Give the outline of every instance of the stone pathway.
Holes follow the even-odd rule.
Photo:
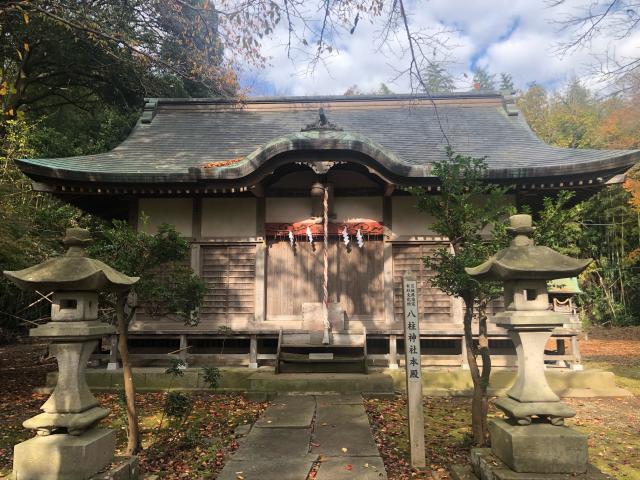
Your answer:
[[[310,395],[306,396],[278,396],[244,438],[240,439],[240,448],[229,460],[217,480],[306,480],[311,470],[317,462],[316,480],[387,480],[383,463],[371,434],[368,418],[360,395]]]

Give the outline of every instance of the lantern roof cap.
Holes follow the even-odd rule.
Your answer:
[[[464,269],[468,274],[480,280],[550,280],[576,276],[588,266],[592,259],[576,259],[562,254],[546,246],[536,246],[530,236],[534,231],[531,215],[515,215],[510,217],[510,226],[507,230],[514,236],[510,246],[500,251],[478,266]]]
[[[140,277],[130,277],[114,269],[101,261],[86,257],[84,248],[91,243],[92,239],[88,230],[79,228],[69,228],[62,242],[69,248],[63,256],[51,258],[37,265],[18,271],[5,271],[2,273],[22,290],[62,291],[96,291],[119,292],[130,290]]]

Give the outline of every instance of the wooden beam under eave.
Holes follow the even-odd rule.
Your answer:
[[[396,188],[396,185],[391,183],[388,183],[385,187],[384,191],[384,195],[385,197],[389,197],[392,195]]]
[[[32,182],[32,187],[34,191],[45,192],[49,192],[49,193],[57,191],[55,186],[44,183],[33,181]]]
[[[262,184],[260,183],[259,183],[250,187],[249,186],[249,191],[257,198],[264,198],[265,194],[265,190]]]

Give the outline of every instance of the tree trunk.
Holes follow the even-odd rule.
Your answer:
[[[123,371],[126,409],[128,429],[127,428],[128,441],[126,451],[126,455],[136,455],[141,449],[141,440],[135,401],[135,387],[132,376],[132,370],[130,362],[127,343],[129,318],[125,315],[124,308],[126,303],[127,295],[122,293],[118,295],[116,307],[117,325],[119,337],[118,340],[118,348],[120,353]]]
[[[472,428],[474,445],[480,447],[487,446],[489,437],[487,421],[488,403],[487,391],[490,368],[490,360],[488,353],[488,340],[486,334],[486,316],[484,323],[484,341],[483,336],[482,324],[480,329],[479,348],[475,349],[472,331],[472,326],[474,307],[474,298],[471,294],[462,296],[465,304],[464,331],[468,361],[473,384],[472,413]],[[477,359],[478,354],[482,355],[483,363],[482,372],[481,374]],[[484,342],[487,346],[482,348]]]
[[[487,392],[490,380],[491,366],[491,359],[489,347],[486,309],[488,303],[488,299],[484,299],[479,302],[477,313],[479,321],[479,353],[482,359],[482,369],[480,379],[480,398],[477,402],[480,404],[483,435],[483,446],[488,446],[490,443],[489,433],[487,420],[489,401]]]

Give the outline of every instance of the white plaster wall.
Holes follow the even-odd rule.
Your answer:
[[[341,222],[374,221],[382,222],[383,210],[383,201],[382,197],[336,197],[334,203],[335,203],[334,210],[337,216],[336,221]]]
[[[253,198],[206,198],[202,200],[202,218],[201,233],[203,237],[215,237],[219,238],[238,237],[254,237],[257,235],[256,224],[257,199]]]
[[[189,198],[141,198],[138,205],[139,209],[139,215],[138,230],[153,234],[157,232],[158,226],[164,223],[173,225],[180,234],[186,237],[192,237],[192,231],[193,201]],[[142,220],[147,217],[146,222]]]
[[[392,231],[395,236],[415,236],[434,235],[437,234],[428,228],[433,221],[431,216],[417,209],[416,204],[417,198],[412,196],[394,196],[391,198],[392,206]]]
[[[265,215],[267,223],[294,223],[311,218],[312,205],[310,197],[293,197],[289,198],[283,197],[281,198],[266,198],[266,211]]]
[[[394,196],[392,199],[392,231],[395,236],[413,236],[438,235],[428,228],[433,221],[433,217],[425,212],[418,210],[416,206],[417,198],[410,196]],[[503,205],[515,205],[515,195],[503,195]],[[491,231],[490,227],[485,227],[481,234],[488,236]],[[481,202],[481,199],[475,199],[474,203]]]

